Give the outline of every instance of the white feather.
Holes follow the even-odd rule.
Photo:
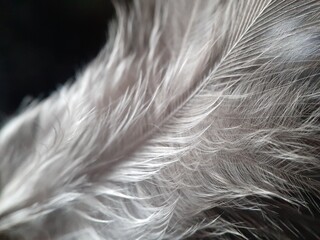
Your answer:
[[[205,0],[201,1],[181,0],[170,1],[142,0],[133,2],[129,9],[116,2],[117,22],[110,25],[110,40],[93,62],[77,76],[75,83],[68,84],[44,101],[32,105],[6,125],[0,133],[0,174],[1,184],[0,207],[0,235],[22,239],[57,239],[61,240],[82,239],[200,239],[210,238],[225,239],[300,239],[307,236],[320,237],[319,229],[313,227],[320,215],[316,202],[319,196],[319,157],[320,143],[319,106],[320,88],[319,79],[320,1],[270,0]]]

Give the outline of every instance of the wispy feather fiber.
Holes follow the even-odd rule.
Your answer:
[[[0,134],[0,238],[23,240],[95,240],[114,239],[133,240],[142,239],[320,239],[320,212],[319,208],[320,170],[320,0],[141,0],[126,4],[116,2],[117,20],[110,25],[110,39],[99,55],[76,77],[76,81],[65,86],[45,100],[31,105],[5,125]]]

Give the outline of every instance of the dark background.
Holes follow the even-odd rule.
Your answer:
[[[0,120],[15,113],[26,96],[34,98],[42,98],[46,96],[64,82],[73,78],[76,72],[83,67],[96,56],[106,41],[108,24],[114,16],[114,10],[110,0],[41,0],[37,1],[25,0],[0,0]]]

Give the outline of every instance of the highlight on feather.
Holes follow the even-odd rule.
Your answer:
[[[75,83],[66,85],[47,99],[31,105],[5,125],[0,134],[0,238],[34,240],[168,239],[320,239],[319,191],[320,187],[320,83],[319,79],[320,55],[320,2],[316,0],[173,0],[135,0],[129,6],[116,2],[117,20],[111,23],[109,41],[99,55],[76,78]]]

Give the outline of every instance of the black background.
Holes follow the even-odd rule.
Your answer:
[[[46,96],[64,82],[73,78],[76,72],[83,67],[96,56],[106,41],[109,21],[114,17],[114,10],[110,0],[76,0],[44,1],[0,0],[0,115],[1,119],[11,115],[17,111],[23,99],[27,96],[34,98],[42,98]]]

